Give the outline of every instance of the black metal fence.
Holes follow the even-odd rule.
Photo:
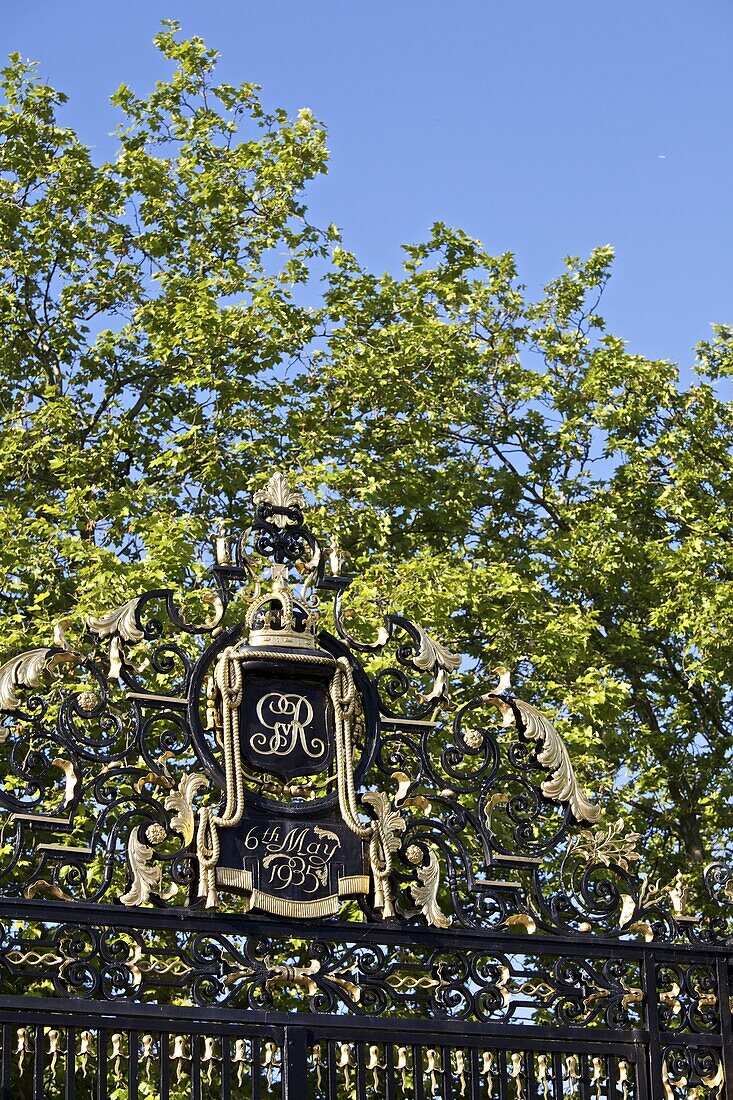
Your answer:
[[[733,1048],[727,951],[722,947],[623,942],[588,937],[587,941],[363,924],[325,923],[298,930],[289,923],[232,916],[222,919],[201,914],[107,910],[107,924],[96,910],[30,901],[22,922],[7,920],[3,948],[5,988],[19,990],[0,997],[1,1032],[0,1097],[117,1100],[128,1098],[220,1100],[450,1100],[611,1100],[676,1100],[733,1096]]]

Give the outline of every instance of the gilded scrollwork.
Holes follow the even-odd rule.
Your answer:
[[[86,621],[87,628],[94,634],[102,638],[111,638],[115,636],[126,642],[139,642],[144,636],[144,631],[138,621],[138,613],[141,603],[142,597],[138,596],[127,600],[121,605],[97,616],[87,616]]]
[[[516,697],[510,690],[510,679],[507,669],[498,668],[499,684],[497,691],[486,696],[486,701],[491,703],[500,711],[505,727],[517,723],[517,714],[522,735],[531,741],[538,742],[537,763],[552,773],[550,778],[541,784],[542,794],[555,801],[568,803],[576,821],[596,822],[602,810],[590,802],[578,780],[566,745],[552,723],[534,706]]]
[[[86,620],[87,634],[70,649],[62,622],[51,645],[14,656],[0,667],[0,696],[9,780],[0,794],[7,815],[8,856],[0,869],[0,886],[17,896],[94,901],[121,897],[125,904],[233,909],[301,920],[337,916],[345,905],[355,905],[366,920],[519,932],[687,939],[698,935],[696,920],[685,911],[685,883],[661,885],[637,873],[639,838],[618,823],[595,827],[601,811],[581,785],[567,746],[549,717],[514,694],[507,669],[498,667],[498,684],[453,707],[450,680],[461,660],[423,626],[398,613],[386,614],[373,642],[362,642],[348,634],[343,603],[351,579],[341,574],[341,553],[325,551],[304,522],[305,498],[278,473],[255,496],[255,519],[243,534],[217,534],[211,587],[179,602],[169,588],[143,593]],[[717,864],[707,878],[726,903],[733,894],[730,876]],[[185,621],[181,606],[211,607],[197,626]],[[336,632],[324,629],[330,606]],[[51,702],[43,693],[53,672]]]

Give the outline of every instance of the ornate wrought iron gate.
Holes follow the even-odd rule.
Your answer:
[[[687,913],[683,879],[665,886],[636,873],[636,840],[617,823],[598,824],[599,810],[582,788],[564,742],[550,721],[512,692],[507,672],[460,706],[450,700],[449,679],[459,660],[409,619],[389,614],[374,641],[364,641],[343,603],[349,579],[341,576],[338,551],[323,549],[304,523],[304,501],[277,475],[257,494],[254,524],[241,536],[216,536],[213,590],[178,601],[167,589],[146,593],[105,614],[59,625],[53,644],[12,658],[0,668],[3,767],[0,896],[2,986],[0,990],[0,1097],[280,1098],[284,1100],[449,1100],[611,1100],[733,1097],[733,1046],[729,983],[730,941],[724,911],[733,898],[730,872],[720,865],[707,869],[708,887],[722,898],[720,921],[702,921]],[[331,601],[335,631],[319,630],[323,598]]]

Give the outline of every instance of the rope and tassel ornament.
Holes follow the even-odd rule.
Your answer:
[[[217,905],[216,880],[216,870],[220,853],[218,829],[236,826],[241,820],[244,810],[244,791],[239,722],[239,711],[243,696],[243,674],[241,664],[230,646],[221,654],[215,670],[215,680],[222,702],[223,743],[226,789],[224,810],[222,814],[214,814],[209,806],[200,810],[196,844],[199,867],[199,879],[198,894],[203,897],[207,908]]]
[[[339,657],[331,684],[330,691],[335,716],[337,789],[341,816],[348,828],[362,840],[369,843],[369,856],[374,882],[374,904],[385,919],[395,915],[391,892],[390,877],[392,866],[392,856],[386,834],[379,820],[364,824],[359,820],[354,783],[353,736],[356,715],[357,693],[350,664],[345,657]]]

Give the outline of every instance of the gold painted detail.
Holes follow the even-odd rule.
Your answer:
[[[442,1066],[440,1054],[435,1048],[426,1049],[427,1070],[431,1083],[431,1088],[433,1095],[438,1094],[438,1075],[442,1075]]]
[[[528,914],[518,913],[509,916],[504,923],[506,927],[519,927],[524,929],[527,934],[532,935],[536,932],[537,928],[536,922],[532,916]]]
[[[327,1068],[328,1062],[323,1056],[321,1044],[316,1043],[312,1046],[310,1054],[310,1059],[316,1072],[316,1078],[317,1090],[321,1092],[322,1086],[322,1073],[323,1069]]]
[[[38,879],[24,889],[24,897],[28,899],[32,899],[39,896],[45,896],[54,898],[58,900],[69,901],[74,900],[69,895],[56,884],[50,883],[44,879]]]
[[[313,707],[305,696],[295,693],[271,692],[261,697],[257,704],[256,713],[262,728],[251,735],[249,743],[252,750],[263,756],[288,757],[299,744],[305,754],[312,759],[317,759],[324,754],[327,745],[319,738],[309,739],[308,730],[313,718]]]
[[[418,671],[424,671],[433,675],[434,681],[431,691],[426,695],[421,696],[422,702],[428,702],[441,700],[446,707],[449,702],[449,679],[451,672],[456,670],[461,664],[461,656],[453,653],[435,639],[419,624],[411,623],[419,638],[418,652],[409,659],[409,663]]]
[[[627,871],[630,863],[638,861],[640,856],[636,849],[641,834],[628,831],[624,821],[620,819],[601,832],[584,829],[578,834],[570,838],[566,850],[566,856],[573,855],[581,860],[585,867],[593,863],[601,863],[606,867],[613,864]]]
[[[239,724],[239,707],[242,701],[243,675],[241,664],[236,658],[232,648],[228,647],[221,655],[215,669],[215,680],[222,704],[222,733],[226,784],[224,809],[222,814],[214,813],[208,806],[200,809],[196,845],[199,868],[198,894],[205,899],[206,907],[212,907],[217,903],[216,886],[216,869],[220,854],[219,829],[236,826],[241,820],[244,810],[244,793]]]
[[[375,907],[381,910],[384,917],[390,917],[395,915],[389,888],[389,877],[392,867],[392,856],[401,846],[400,835],[405,831],[406,821],[381,791],[366,792],[361,800],[375,811],[377,827],[370,841],[370,860],[375,879]]]
[[[466,1073],[467,1065],[465,1055],[463,1050],[459,1048],[454,1053],[456,1072],[460,1085],[459,1096],[465,1096],[467,1085]]]
[[[182,836],[185,846],[190,845],[193,841],[195,833],[195,814],[193,806],[194,797],[198,791],[207,789],[209,785],[208,777],[200,773],[191,773],[181,777],[177,790],[166,797],[164,804],[165,810],[175,810],[176,812],[170,821],[170,827]]]
[[[85,620],[88,629],[94,634],[101,638],[117,636],[123,641],[136,642],[142,640],[144,636],[144,632],[138,624],[136,616],[141,597],[137,596],[130,599],[121,605],[99,616],[87,616]]]
[[[665,1100],[676,1100],[683,1097],[687,1100],[702,1100],[702,1092],[700,1087],[692,1085],[688,1078],[683,1074],[679,1076],[675,1076],[671,1073],[666,1057],[662,1066],[662,1080]],[[700,1076],[700,1083],[711,1092],[707,1094],[714,1100],[722,1099],[725,1082],[725,1077],[722,1063],[718,1055],[715,1054],[715,1072]]]
[[[276,508],[302,510],[306,507],[305,499],[301,493],[290,489],[288,479],[283,473],[278,471],[273,474],[264,488],[255,492],[252,499],[255,504],[268,504]],[[276,514],[270,518],[274,524],[282,529],[294,523],[286,514]]]
[[[596,822],[602,810],[589,801],[577,778],[567,747],[552,723],[535,707],[513,696],[511,700],[512,706],[499,694],[488,694],[482,698],[500,710],[505,728],[515,723],[514,706],[522,718],[524,738],[540,743],[536,758],[540,765],[552,773],[550,779],[542,782],[541,789],[546,797],[555,801],[568,803],[573,814],[578,821]],[[511,686],[507,669],[496,669],[500,677],[498,691],[502,693],[507,692]]]
[[[606,1083],[608,1079],[604,1072],[602,1059],[595,1055],[592,1059],[592,1073],[590,1081],[591,1087],[595,1086],[595,1090],[596,1100],[601,1100],[602,1092],[602,1085]]]
[[[407,1087],[407,1073],[409,1066],[407,1049],[404,1045],[397,1048],[397,1056],[395,1062],[395,1069],[400,1075],[402,1087],[402,1091],[406,1093]]]
[[[517,1100],[521,1100],[522,1094],[522,1086],[521,1079],[524,1072],[524,1059],[522,1053],[518,1052],[511,1053],[511,1067],[509,1070],[509,1079],[515,1081],[515,1092]]]
[[[414,883],[411,887],[411,895],[429,925],[441,928],[448,928],[452,922],[452,918],[444,913],[440,907],[437,898],[440,882],[440,864],[436,851],[430,846],[427,865],[418,867],[416,874],[421,883]],[[419,853],[422,857],[422,853],[418,847]]]
[[[369,1045],[368,1058],[365,1064],[366,1071],[371,1073],[372,1077],[372,1086],[375,1093],[379,1093],[380,1089],[380,1081],[379,1070],[386,1070],[386,1062],[380,1062],[380,1048],[376,1045]]]
[[[537,1079],[542,1088],[542,1092],[543,1100],[548,1100],[549,1094],[549,1086],[548,1059],[546,1054],[539,1054],[537,1057]]]
[[[155,843],[163,839],[165,833],[159,825],[160,833],[155,832],[155,825],[137,826],[131,831],[127,846],[128,862],[132,875],[132,884],[129,890],[119,897],[123,905],[143,905],[149,901],[152,892],[164,900],[168,900],[175,894],[177,887],[172,883],[165,888],[162,883],[162,865],[150,864],[154,854],[151,846],[146,841],[145,837]]]
[[[41,686],[43,675],[64,663],[78,663],[81,658],[72,652],[52,646],[27,651],[8,660],[0,668],[0,711],[12,712],[20,707],[20,702],[15,688],[36,688]],[[0,740],[5,740],[8,732],[3,730]]]
[[[338,1058],[336,1064],[337,1069],[341,1070],[344,1076],[344,1082],[347,1093],[351,1092],[351,1071],[356,1068],[357,1063],[354,1059],[350,1045],[347,1043],[340,1043],[338,1050]]]

